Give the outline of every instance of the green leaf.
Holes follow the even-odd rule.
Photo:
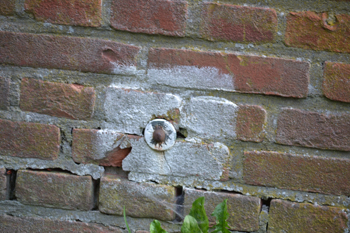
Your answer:
[[[124,205],[123,212],[124,219],[128,232],[128,233],[132,233],[131,232],[128,225],[126,217],[125,208],[125,207]]]
[[[220,232],[225,233],[230,233],[227,228],[228,228],[228,224],[227,219],[229,216],[229,214],[227,210],[227,200],[226,198],[223,202],[217,205],[213,213],[212,212],[212,216],[216,217],[216,222],[215,229],[212,233]]]
[[[205,199],[204,197],[200,197],[193,202],[192,207],[190,211],[189,215],[195,218],[199,227],[203,233],[208,233],[209,223],[204,207]]]
[[[203,233],[199,227],[197,222],[195,218],[189,215],[187,215],[184,220],[183,224],[181,228],[181,233]]]
[[[151,223],[150,228],[150,233],[168,233],[163,229],[162,228],[160,222],[156,220],[155,220]]]

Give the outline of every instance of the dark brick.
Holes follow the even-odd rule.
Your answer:
[[[305,232],[312,233],[343,233],[347,227],[348,220],[346,214],[339,208],[320,206],[303,203],[295,203],[287,201],[277,200],[272,200],[269,212],[268,232],[273,233],[282,232],[305,233]]]
[[[326,62],[324,69],[323,92],[326,97],[333,100],[339,101],[346,102],[350,103],[350,64],[335,63],[331,62]]]
[[[9,79],[0,77],[0,110],[7,110],[7,109],[9,105],[9,100],[8,102],[9,96],[9,91],[10,81]]]
[[[74,161],[78,163],[91,163],[98,164],[102,166],[106,166],[121,167],[123,159],[130,153],[131,149],[131,145],[127,142],[129,138],[137,138],[137,136],[127,136],[121,133],[118,133],[100,130],[88,129],[73,129],[73,135],[72,156]],[[121,148],[121,144],[123,144],[123,149]]]
[[[229,215],[228,220],[229,227],[231,230],[242,231],[255,231],[259,229],[259,215],[261,206],[261,202],[259,198],[227,193],[215,192],[204,191],[185,188],[185,198],[184,202],[186,216],[190,211],[193,202],[198,198],[204,196],[205,198],[205,209],[211,226],[215,224],[215,217],[211,216],[211,213],[214,211],[215,207],[225,199],[228,199],[227,203]]]
[[[259,106],[250,105],[252,106],[246,105],[240,105],[239,108],[236,121],[236,131],[238,140],[246,141],[261,142],[264,138],[264,128],[266,121],[266,110]]]
[[[111,17],[111,24],[115,29],[133,32],[152,34],[160,34],[174,36],[184,36],[185,32],[187,13],[187,2],[183,1],[153,0],[115,0],[112,2]]]
[[[51,219],[38,218],[30,218],[26,217],[22,218],[5,215],[0,215],[0,232],[5,233],[15,233],[19,232],[24,233],[47,232],[54,233],[90,233],[120,233],[124,232],[121,229],[113,227],[107,227],[102,225],[96,224],[79,222],[70,220],[66,221],[55,220]]]
[[[156,49],[154,48],[150,50],[148,62],[149,68],[148,72],[150,80],[154,79],[158,83],[174,86],[209,89],[221,89],[245,93],[251,93],[282,96],[289,97],[303,98],[307,96],[309,80],[309,63],[277,58],[268,58],[256,56],[239,55],[209,52],[198,52],[189,50],[169,49]],[[174,73],[178,73],[181,77],[186,77],[179,81],[177,77],[173,77]],[[191,70],[189,77],[185,76],[189,71],[189,67]],[[190,82],[186,81],[190,78]]]
[[[287,25],[285,39],[285,43],[289,46],[297,47],[307,49],[320,50],[324,50],[336,52],[350,52],[350,15],[344,14],[335,15],[336,19],[332,22],[327,22],[328,16],[326,12],[322,13],[318,13],[307,11],[305,12],[292,12],[287,17]]]
[[[24,66],[61,69],[68,70],[76,70],[85,72],[108,73],[113,73],[118,74],[134,72],[136,63],[135,58],[140,49],[138,47],[105,40],[97,39],[62,36],[44,35],[40,35],[21,33],[6,32],[2,31],[0,34],[0,63],[20,66]]]
[[[246,183],[253,185],[275,187],[283,189],[287,189],[321,193],[350,196],[350,184],[348,180],[350,176],[350,160],[346,159],[314,157],[310,157],[299,155],[294,155],[275,152],[270,152],[265,151],[261,152],[244,152],[245,160],[244,158],[243,178]]]
[[[59,117],[63,117],[71,119],[76,119],[85,120],[90,119],[93,113],[95,101],[95,93],[94,88],[75,84],[67,84],[47,82],[39,80],[23,78],[21,85],[21,91],[20,108],[25,111],[29,111]]]
[[[29,12],[33,14],[36,20],[57,24],[71,25],[76,26],[84,26],[99,27],[101,19],[101,0],[81,0],[77,1],[63,0],[52,0],[48,1],[36,0],[25,0],[25,9]]]
[[[4,156],[10,156],[32,158],[36,158],[50,160],[56,159],[58,157],[60,146],[60,129],[53,125],[49,125],[33,123],[19,122],[14,122],[6,120],[0,120],[0,154]]]
[[[175,188],[169,186],[146,183],[139,183],[126,180],[115,175],[108,175],[101,178],[99,201],[99,210],[104,213],[108,214],[123,215],[123,208],[125,205],[126,215],[141,218],[154,218],[160,220],[169,221],[174,220],[175,216],[174,211],[168,206],[175,206]]]
[[[58,208],[67,209],[91,210],[94,206],[93,193],[94,192],[92,178],[89,176],[81,176],[73,175],[61,172],[32,171],[28,170],[19,170],[17,173],[15,194],[17,198],[17,200],[24,204],[35,205]]]
[[[4,16],[14,15],[15,11],[15,0],[0,0],[0,15],[6,15]]]
[[[327,114],[327,115],[314,112],[304,111],[293,109],[284,109],[278,119],[276,141],[281,144],[301,146],[324,149],[337,150],[350,151],[350,114],[335,115]]]
[[[203,3],[201,17],[201,27],[200,32],[203,37],[210,40],[218,40],[242,42],[273,42],[277,27],[277,15],[275,10],[271,9],[254,7],[250,7],[233,5],[212,3]]]

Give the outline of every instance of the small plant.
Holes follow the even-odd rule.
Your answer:
[[[205,199],[204,197],[200,197],[193,202],[189,215],[186,215],[183,224],[181,228],[181,233],[208,233],[209,227],[209,222],[204,207]],[[227,209],[227,198],[222,203],[218,204],[212,214],[216,219],[216,224],[213,226],[214,230],[212,233],[230,233],[227,228],[228,228],[228,224],[227,219],[229,215]],[[158,220],[154,220],[150,226],[150,233],[167,233],[161,226],[160,222]],[[131,232],[127,223],[126,219],[125,210],[124,206],[124,219],[129,233]]]

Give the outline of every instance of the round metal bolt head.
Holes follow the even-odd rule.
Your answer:
[[[160,151],[164,151],[172,147],[175,143],[177,135],[176,136],[176,131],[173,125],[169,122],[163,119],[156,119],[151,121],[147,124],[147,125],[145,129],[144,137],[147,143],[152,149]]]

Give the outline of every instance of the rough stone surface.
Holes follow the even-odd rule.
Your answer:
[[[179,113],[178,113],[181,103],[180,97],[170,94],[150,92],[145,92],[138,90],[118,88],[113,86],[106,89],[106,96],[104,104],[104,109],[106,113],[107,120],[112,122],[112,128],[120,132],[125,133],[141,135],[143,130],[149,121],[157,117],[164,118],[170,120],[175,120],[179,118]]]
[[[2,167],[0,167],[0,201],[5,200],[6,200],[8,195],[7,194],[7,189],[8,191],[7,184],[7,179],[6,168]]]
[[[0,32],[0,63],[21,66],[63,69],[68,70],[76,70],[84,72],[109,73],[116,74],[134,74],[136,71],[136,63],[135,58],[140,49],[138,47],[105,40],[64,36],[38,35],[24,33]]]
[[[46,1],[38,0],[25,0],[25,9],[34,15],[35,19],[41,21],[50,23],[59,24],[78,26],[86,26],[99,27],[101,19],[101,0],[57,0]]]
[[[174,1],[162,0],[115,0],[112,2],[111,15],[111,26],[119,30],[151,34],[160,34],[174,36],[184,36],[185,32],[187,13],[187,2],[178,0]]]
[[[148,63],[148,77],[150,81],[160,84],[176,87],[182,87],[198,89],[222,90],[246,93],[250,93],[270,95],[276,95],[286,97],[291,97],[302,98],[307,97],[309,81],[309,63],[277,58],[271,58],[233,54],[228,54],[212,52],[199,52],[188,50],[157,48],[150,49]]]
[[[20,108],[25,111],[29,111],[59,117],[63,117],[71,119],[87,120],[91,118],[93,114],[95,101],[95,93],[94,88],[75,84],[67,84],[47,82],[39,80],[23,78],[21,84],[21,91]]]
[[[201,22],[201,27],[200,32],[203,37],[210,40],[218,40],[242,42],[273,42],[277,27],[277,15],[274,9],[241,6],[224,4],[210,3],[203,3],[202,7]]]
[[[19,122],[14,122],[6,120],[0,120],[0,155],[7,156],[11,156],[29,158],[37,158],[41,159],[52,160],[57,158],[59,153],[61,137],[60,136],[60,129],[53,125],[49,125],[33,123]]]
[[[350,186],[348,179],[350,176],[350,160],[346,159],[314,157],[309,157],[298,155],[294,155],[275,152],[245,152],[243,175],[244,182],[252,185],[276,187],[283,189],[288,189],[322,193],[329,194],[350,196]]]
[[[231,158],[229,150],[226,146],[220,143],[209,144],[199,143],[194,143],[181,141],[177,141],[173,147],[167,151],[161,152],[152,150],[146,143],[143,138],[131,142],[132,148],[131,152],[123,161],[123,170],[142,173],[155,174],[183,177],[193,177],[212,180],[219,180],[228,174],[225,173],[230,164]]]
[[[15,194],[17,198],[17,200],[24,204],[67,209],[91,210],[94,206],[93,193],[94,192],[92,178],[89,176],[78,176],[60,172],[33,171],[29,170],[19,170],[17,173]]]
[[[335,115],[327,114],[322,114],[314,112],[304,111],[293,109],[284,109],[279,117],[278,121],[276,141],[281,144],[300,146],[333,150],[337,150],[350,151],[350,114]]]
[[[343,233],[347,227],[347,222],[348,220],[346,214],[339,208],[320,206],[303,203],[295,203],[287,201],[277,200],[272,200],[269,213],[268,232],[274,233],[277,232],[285,232],[302,233],[306,232],[313,233],[326,233],[330,232],[335,233]]]
[[[48,219],[40,218],[23,218],[15,217],[7,215],[0,215],[0,231],[4,233],[18,232],[25,233],[41,232],[60,233],[64,232],[69,233],[77,232],[92,233],[120,233],[124,232],[120,229],[115,227],[106,227],[102,225],[96,224],[86,223],[74,221],[64,221]]]
[[[236,125],[236,114],[238,107],[233,103],[225,99],[212,97],[193,97],[181,110],[180,127],[186,128],[188,133],[188,138],[195,137],[211,139],[226,137],[232,138],[236,137],[235,131]]]
[[[264,137],[264,127],[266,123],[266,111],[262,107],[253,105],[249,106],[250,105],[240,105],[238,109],[236,123],[236,132],[238,140],[247,141],[259,142],[263,141]]]
[[[7,110],[7,109],[9,105],[9,100],[8,102],[9,94],[9,89],[10,81],[9,79],[0,77],[0,110]]]
[[[174,208],[175,200],[175,188],[169,186],[152,184],[150,183],[140,183],[129,181],[126,179],[121,178],[116,175],[107,175],[101,179],[99,202],[99,210],[104,213],[110,214],[123,215],[123,207],[125,206],[127,216],[143,218],[154,218],[159,220],[170,221],[175,218]]]
[[[6,15],[4,16],[13,15],[15,12],[15,0],[0,0],[0,15]]]
[[[228,219],[229,229],[232,230],[248,232],[258,230],[259,226],[259,215],[261,206],[261,202],[259,198],[227,193],[217,192],[204,191],[186,188],[184,191],[185,193],[184,205],[185,207],[185,215],[189,214],[193,202],[198,198],[204,196],[205,198],[205,209],[211,226],[215,224],[215,217],[211,215],[217,205],[226,199],[228,199],[227,204],[229,216]]]
[[[75,129],[73,131],[73,135],[72,156],[74,161],[78,163],[93,163],[98,164],[102,166],[106,166],[121,167],[123,159],[130,153],[131,149],[131,145],[128,138],[137,138],[137,136],[128,135],[128,136],[114,131],[106,130]]]
[[[340,101],[350,103],[350,64],[335,63],[331,62],[326,62],[324,69],[323,92],[326,97],[332,100]]]
[[[309,11],[304,12],[292,12],[287,17],[287,25],[285,38],[285,42],[287,45],[305,49],[322,50],[337,52],[350,52],[350,15],[342,14],[334,15],[335,19],[331,21],[328,20],[329,15],[325,12],[321,13],[317,13]]]

